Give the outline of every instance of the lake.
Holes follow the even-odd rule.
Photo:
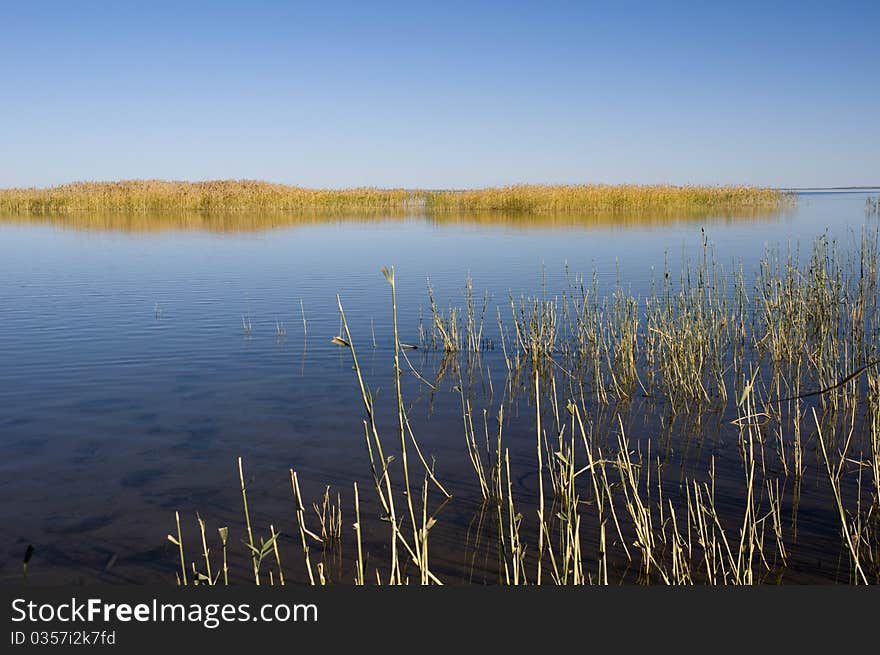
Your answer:
[[[461,397],[455,387],[465,383],[472,394],[477,435],[483,434],[482,408],[495,416],[507,369],[498,336],[498,310],[508,320],[511,297],[561,295],[575,273],[644,296],[667,266],[673,273],[702,254],[704,236],[713,245],[715,259],[730,272],[739,261],[750,283],[766,247],[799,245],[805,258],[815,237],[826,234],[846,248],[859,246],[863,227],[878,222],[865,212],[866,193],[800,193],[797,205],[769,215],[741,217],[642,217],[624,221],[492,219],[477,216],[437,222],[420,216],[295,222],[281,220],[188,224],[170,221],[8,218],[0,221],[0,427],[2,442],[0,576],[5,581],[20,580],[25,549],[35,546],[27,577],[36,584],[175,581],[177,549],[165,536],[175,532],[174,512],[179,511],[196,560],[197,511],[213,531],[227,524],[239,552],[242,521],[237,457],[244,459],[252,517],[263,535],[271,522],[280,533],[290,580],[305,580],[288,470],[296,469],[313,527],[318,521],[310,505],[320,501],[326,483],[342,495],[345,553],[350,553],[352,482],[360,484],[364,535],[372,561],[384,561],[387,552],[364,441],[364,409],[348,350],[330,342],[341,333],[336,293],[343,303],[365,378],[377,390],[377,421],[393,445],[396,431],[390,290],[380,268],[395,266],[401,342],[420,345],[419,326],[431,327],[427,279],[440,309],[464,305],[466,280],[471,277],[478,307],[488,293],[484,349],[477,365],[444,368],[443,354],[423,347],[404,352],[425,383],[404,362],[404,395],[413,429],[427,458],[436,457],[436,475],[455,496],[443,509],[432,537],[433,567],[445,581],[496,581],[491,542],[481,530],[480,497],[463,438]],[[811,496],[816,483],[802,490],[797,552],[791,553],[787,581],[843,580],[836,508]],[[686,448],[686,435],[706,433],[707,425],[675,425],[670,468],[691,471],[737,455],[730,424],[720,417],[708,443]],[[508,398],[506,437],[514,469],[526,471],[534,458],[535,418],[527,387]],[[637,405],[627,413],[644,432],[668,428],[663,415]],[[240,552],[230,562],[232,576],[246,581],[249,562]],[[526,497],[535,492],[536,476],[522,473],[514,484]],[[331,552],[326,567],[331,578],[351,582],[349,562],[334,570]]]

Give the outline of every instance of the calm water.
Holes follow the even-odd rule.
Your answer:
[[[741,259],[749,275],[766,246],[799,242],[807,252],[814,237],[825,232],[847,245],[856,244],[866,221],[865,194],[803,194],[796,209],[763,218],[686,220],[614,226],[435,223],[419,218],[364,222],[340,221],[234,232],[90,229],[59,222],[1,221],[0,226],[0,431],[4,456],[0,462],[0,579],[19,580],[26,545],[36,546],[29,577],[45,582],[174,580],[176,552],[165,539],[178,509],[189,526],[198,510],[213,530],[219,525],[240,526],[236,456],[244,456],[256,522],[295,535],[288,469],[298,470],[307,498],[317,499],[327,482],[344,493],[345,531],[350,533],[350,482],[361,481],[363,497],[371,491],[362,430],[363,410],[347,354],[329,342],[340,329],[334,294],[341,294],[370,384],[380,388],[381,424],[394,426],[389,406],[391,383],[389,290],[379,268],[393,264],[398,274],[401,340],[418,343],[419,312],[427,309],[426,278],[430,276],[440,307],[462,303],[465,280],[470,273],[477,293],[490,292],[489,337],[496,331],[494,303],[507,304],[508,294],[560,293],[566,269],[646,292],[653,272],[699,254],[704,229],[722,265]],[[452,577],[464,575],[455,546],[471,538],[476,502],[462,437],[459,396],[450,389],[458,380],[444,379],[435,394],[408,375],[406,393],[422,448],[436,456],[438,476],[456,493],[436,531],[438,568]],[[524,400],[521,421],[511,420],[508,442],[519,461],[529,463],[534,416]],[[486,398],[501,379],[501,352],[486,352],[474,384]],[[417,351],[412,362],[433,380],[438,357]],[[832,515],[815,514],[814,530],[838,538]],[[286,551],[292,570],[299,558],[292,543]],[[525,473],[518,483],[527,492],[535,483]],[[379,527],[371,527],[366,538],[380,540]],[[243,332],[242,315],[251,321],[250,335]],[[276,322],[283,324],[286,335],[276,335]],[[304,335],[300,302],[308,323]],[[368,498],[364,512],[375,511]]]

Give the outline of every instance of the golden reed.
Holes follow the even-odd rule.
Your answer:
[[[378,188],[314,189],[249,180],[234,180],[195,182],[149,180],[130,180],[114,182],[79,182],[46,188],[14,188],[0,190],[0,211],[6,214],[35,215],[100,211],[143,213],[173,211],[220,212],[283,211],[327,211],[331,212],[392,210],[434,214],[480,211],[533,214],[563,212],[613,212],[647,210],[701,210],[725,212],[743,208],[777,209],[791,198],[775,189],[742,186],[592,185],[521,185],[460,191],[455,190],[435,191]]]

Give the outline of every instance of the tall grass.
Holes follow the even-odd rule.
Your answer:
[[[180,212],[236,213],[259,212],[384,212],[389,211],[422,212],[440,217],[461,212],[500,212],[512,215],[578,212],[606,214],[644,210],[705,211],[723,213],[738,209],[777,209],[791,198],[773,189],[750,187],[729,187],[605,185],[524,185],[463,191],[438,191],[367,188],[335,189],[313,189],[249,180],[231,180],[196,182],[152,180],[129,180],[116,182],[79,182],[46,188],[14,188],[0,190],[0,213],[15,215],[45,215],[88,212],[119,212],[133,214]]]
[[[621,212],[648,209],[664,209],[703,208],[720,209],[736,207],[780,207],[789,197],[773,189],[742,186],[724,186],[714,187],[698,186],[646,185],[515,185],[506,187],[458,191],[439,191],[425,193],[427,208],[433,212],[466,210],[473,211],[494,211],[517,213],[546,213],[575,211],[596,212]]]

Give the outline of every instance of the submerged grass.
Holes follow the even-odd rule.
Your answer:
[[[423,190],[364,188],[338,189],[313,189],[249,180],[229,180],[198,182],[151,180],[129,180],[114,182],[79,182],[46,188],[16,188],[0,190],[0,213],[30,216],[92,212],[119,212],[138,214],[176,212],[243,213],[252,212],[378,212],[395,211],[425,213],[440,218],[464,211],[498,213],[510,216],[577,212],[602,214],[648,210],[715,212],[726,214],[733,210],[778,209],[792,197],[769,188],[723,186],[715,187],[657,185],[520,185],[462,191],[448,190],[433,191]]]

